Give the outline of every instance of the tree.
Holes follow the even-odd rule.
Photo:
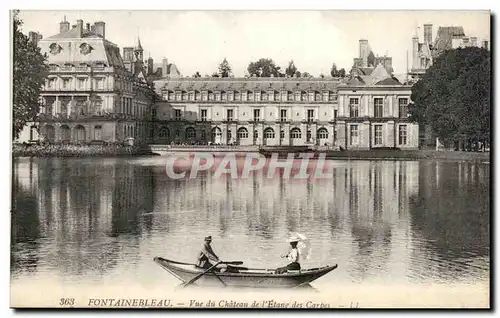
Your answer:
[[[216,78],[220,77],[220,75],[218,73],[214,72],[211,76],[211,77],[215,77]]]
[[[293,60],[292,59],[289,63],[289,64],[284,73],[290,77],[294,77],[292,76],[297,72],[297,68],[294,64]]]
[[[312,77],[311,74],[310,74],[307,72],[303,72],[302,74],[302,78],[303,77],[305,78]]]
[[[432,130],[445,145],[454,145],[461,149],[476,146],[478,142],[489,143],[490,137],[490,98],[491,76],[491,59],[489,51],[483,48],[468,47],[445,51],[441,54],[428,69],[421,80],[412,87],[411,103],[408,108],[411,120],[423,125],[429,124]]]
[[[333,63],[331,69],[330,73],[332,77],[337,77],[338,75],[337,67],[335,63]]]
[[[254,75],[258,77],[269,77],[272,75],[276,77],[281,77],[285,76],[280,72],[280,67],[275,65],[274,60],[266,58],[262,58],[257,61],[249,64],[247,69],[250,76]]]
[[[195,74],[194,73],[192,77],[195,78],[200,78],[201,76],[201,74],[199,72],[198,70]]]
[[[221,63],[218,68],[218,73],[220,76],[221,77],[227,77],[231,76],[232,72],[231,66],[230,65],[226,59],[225,57],[224,59]]]
[[[18,16],[18,11],[13,12],[13,112],[13,132],[12,139],[18,138],[21,131],[28,122],[35,121],[40,109],[39,97],[46,78],[48,74],[48,67],[46,63],[47,55],[41,53],[40,48],[30,41],[28,37],[22,33],[21,28],[23,23]]]
[[[336,76],[340,77],[344,77],[346,76],[346,72],[344,68],[341,68],[338,72],[337,74],[339,74]]]

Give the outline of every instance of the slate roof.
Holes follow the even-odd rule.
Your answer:
[[[243,90],[253,91],[260,90],[265,91],[272,90],[279,91],[283,90],[292,91],[298,90],[303,91],[307,91],[311,90],[318,91],[326,90],[334,92],[341,81],[334,79],[327,80],[323,79],[271,78],[178,78],[180,79],[160,80],[154,81],[155,89],[159,92],[162,90],[182,90],[189,91],[194,90],[201,91],[205,90],[212,91],[245,91]]]

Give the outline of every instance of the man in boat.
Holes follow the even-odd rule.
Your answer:
[[[199,254],[196,266],[200,268],[208,269],[219,262],[220,260],[213,250],[211,246],[212,239],[211,235],[204,238],[204,244]],[[212,269],[217,272],[227,272],[238,273],[240,268],[234,266],[222,264]]]
[[[288,241],[290,244],[291,248],[287,254],[281,255],[282,258],[287,258],[290,262],[289,264],[284,267],[277,268],[275,272],[276,274],[280,274],[285,273],[290,270],[299,270],[301,269],[300,262],[300,258],[299,251],[297,247],[297,245],[300,239],[297,235],[293,235]]]
[[[219,257],[216,255],[211,246],[212,238],[211,236],[207,236],[204,240],[204,244],[198,256],[198,258],[196,266],[200,268],[207,269],[208,269],[220,261]],[[216,268],[214,268],[214,270],[219,270]]]

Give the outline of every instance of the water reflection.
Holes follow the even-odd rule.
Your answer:
[[[364,282],[369,280],[418,281],[441,281],[458,277],[473,278],[489,274],[489,166],[460,163],[393,161],[331,161],[333,179],[289,180],[279,171],[272,180],[265,173],[252,173],[248,179],[231,179],[230,175],[214,176],[213,172],[199,173],[196,179],[171,180],[165,173],[162,159],[144,164],[138,159],[35,159],[19,158],[14,161],[11,264],[14,277],[22,275],[52,275],[68,281],[75,277],[98,281],[107,277],[114,277],[121,282],[128,279],[143,280],[149,284],[156,284],[151,272],[151,258],[159,254],[185,261],[194,259],[204,235],[212,235],[219,254],[234,259],[242,259],[249,266],[279,266],[279,256],[286,247],[284,240],[290,231],[304,232],[314,244],[311,259],[303,261],[305,267],[339,263],[339,269],[326,280],[337,281]]]

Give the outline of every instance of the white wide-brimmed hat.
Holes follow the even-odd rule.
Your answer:
[[[295,234],[291,236],[287,241],[288,242],[297,242],[301,240],[301,238],[297,235]]]

